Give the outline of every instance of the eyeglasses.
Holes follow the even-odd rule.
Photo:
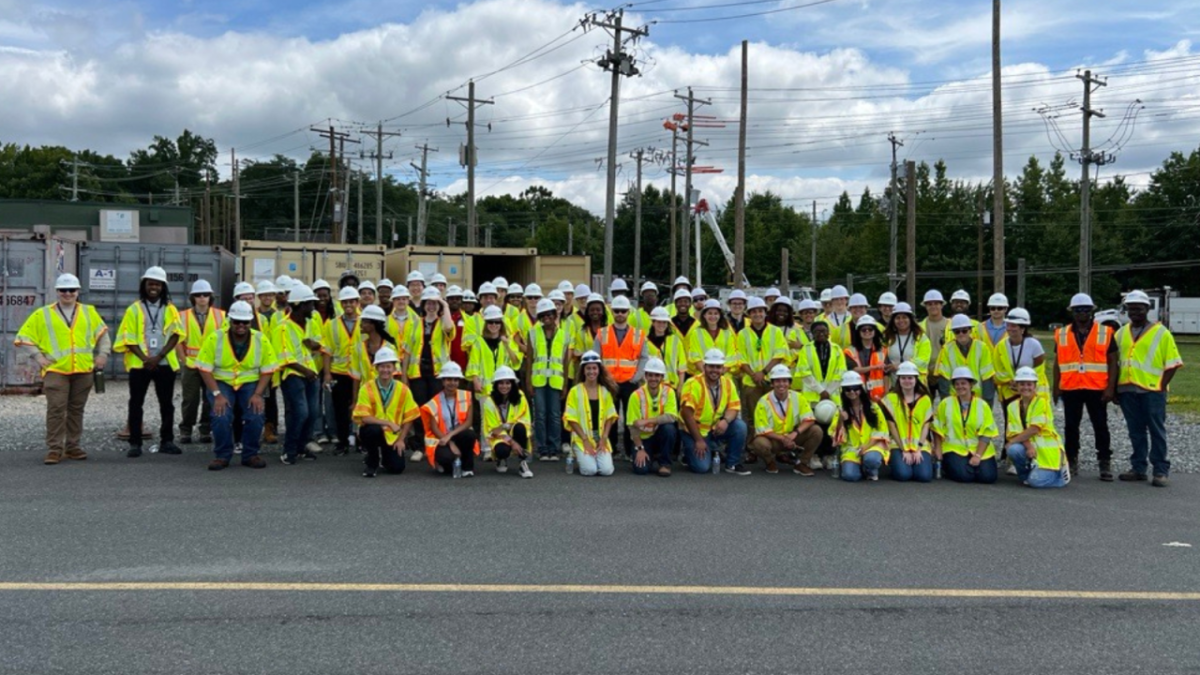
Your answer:
[[[963,328],[965,329],[954,329],[952,332],[957,335],[962,334],[968,334],[970,333],[972,329],[968,328]]]
[[[77,294],[79,291],[79,289],[57,289],[58,294]]]
[[[230,320],[230,323],[234,325],[244,325],[242,326],[248,325],[252,322],[249,321],[239,320]]]
[[[1076,314],[1086,314],[1092,312],[1092,307],[1075,307],[1070,310]]]

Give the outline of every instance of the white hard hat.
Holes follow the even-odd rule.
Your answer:
[[[474,292],[465,289],[462,293],[463,300],[461,302],[466,303],[478,304],[478,300]]]
[[[1014,378],[1014,382],[1038,382],[1039,378],[1037,373],[1032,367],[1024,366],[1017,369]]]
[[[540,285],[531,282],[526,288],[524,294],[526,298],[540,298],[544,297]]]
[[[1072,296],[1068,309],[1079,307],[1090,307],[1094,308],[1095,304],[1090,296],[1085,293],[1078,293]]]
[[[430,284],[447,284],[447,280],[445,276],[441,273],[434,273],[430,281]]]
[[[391,280],[387,278],[382,278],[376,285],[377,289],[388,288],[393,288],[394,290],[395,285]]]
[[[790,307],[792,307],[792,303],[787,297],[779,296],[772,302],[772,306],[783,305]]]
[[[704,290],[702,287],[697,287],[691,291],[690,297],[694,300],[701,298],[707,298],[708,294]]]
[[[676,301],[680,299],[685,299],[689,301],[693,298],[689,290],[685,288],[679,288],[674,292],[673,297],[673,301]]]
[[[576,299],[581,298],[585,298],[591,295],[591,290],[589,286],[585,284],[580,284],[575,286],[573,294]]]
[[[838,405],[833,400],[820,400],[813,408],[814,417],[819,424],[828,425],[833,422],[839,411]]]
[[[672,285],[672,287],[682,285],[687,285],[690,289],[691,285],[689,279],[685,276],[677,276]]]
[[[240,282],[234,286],[233,295],[236,298],[245,295],[254,295],[254,287],[250,284],[246,282]]]
[[[779,289],[774,287],[769,287],[764,293],[764,297],[777,297],[782,295]]]
[[[726,362],[725,354],[719,349],[713,348],[705,351],[703,358],[703,363],[706,365],[724,366]]]
[[[748,299],[747,304],[747,312],[757,309],[767,310],[767,306],[763,298],[753,296]]]
[[[831,290],[831,300],[849,298],[850,294],[846,287],[839,285],[835,285]]]
[[[649,291],[658,292],[658,287],[654,282],[648,281],[644,282],[640,288],[640,292],[643,293]]]
[[[276,278],[274,283],[277,288],[281,288],[285,286],[289,287],[292,285],[293,279],[289,276],[285,275],[281,275]]]
[[[275,285],[269,280],[263,280],[257,283],[256,292],[257,295],[270,294],[276,293]]]
[[[373,365],[377,366],[386,363],[398,363],[399,359],[397,353],[392,349],[386,346],[382,346],[376,353],[373,359]]]
[[[373,294],[377,290],[373,282],[369,280],[364,280],[358,285],[357,290],[360,292],[364,290],[370,290]]]
[[[939,302],[944,303],[945,299],[940,291],[936,289],[931,289],[925,293],[923,299],[922,304],[926,304],[932,302]]]
[[[657,357],[653,357],[647,360],[644,370],[645,373],[652,373],[666,376],[666,366],[663,360]]]
[[[487,294],[498,295],[497,290],[495,285],[490,282],[485,282],[481,284],[478,290],[478,295],[481,296]]]
[[[420,300],[422,302],[429,300],[441,300],[441,292],[435,287],[432,286],[423,290]]]
[[[503,276],[499,276],[492,280],[493,285],[497,288],[503,288],[507,289],[509,283]]]
[[[254,320],[254,312],[250,304],[244,301],[237,301],[232,304],[226,317],[232,321],[244,321],[248,322]]]
[[[493,384],[506,380],[516,381],[517,377],[513,369],[508,366],[499,366],[494,372],[491,380]]]
[[[168,282],[167,276],[165,271],[162,267],[156,266],[152,266],[145,271],[141,278],[143,280],[155,280],[164,283],[164,284]]]
[[[747,295],[743,290],[739,289],[735,289],[727,296],[727,301],[730,302],[737,300],[747,301]]]
[[[369,305],[363,309],[361,316],[362,319],[384,322],[387,320],[386,314],[382,308],[376,305]]]
[[[906,302],[897,302],[893,309],[893,315],[898,314],[907,314],[911,316],[915,316],[913,308]]]
[[[844,372],[841,378],[841,388],[862,387],[864,383],[861,375],[853,370],[849,370]]]
[[[497,305],[493,305],[485,308],[482,313],[484,321],[503,321],[504,317],[503,311]]]
[[[605,300],[600,294],[593,293],[588,295],[586,300],[586,304],[590,305],[594,303],[605,304]]]
[[[55,290],[67,290],[72,289],[77,290],[81,288],[81,285],[78,277],[73,274],[68,273],[64,273],[57,278],[55,285]]]
[[[919,369],[912,361],[904,361],[898,368],[896,372],[896,377],[905,376],[920,377],[921,374]]]
[[[536,315],[540,317],[543,313],[553,313],[557,312],[557,308],[552,300],[546,298],[542,298],[537,302],[536,309]]]
[[[323,279],[319,279],[311,286],[314,292],[321,289],[332,290],[330,283]]]
[[[574,287],[572,283],[568,280],[561,280],[557,287],[557,290],[565,294],[574,294]]]
[[[1031,325],[1031,318],[1029,312],[1022,308],[1013,308],[1007,313],[1006,322],[1014,325],[1027,326]]]
[[[826,289],[821,290],[819,297],[819,301],[823,303],[826,302],[830,302],[832,299],[832,289]]]
[[[446,293],[446,298],[457,297],[463,297],[464,294],[462,289],[456,285],[452,285],[447,288]]]
[[[351,300],[359,301],[359,295],[357,289],[353,286],[345,286],[340,289],[338,293],[338,300],[339,302]]]
[[[968,329],[974,327],[970,318],[964,314],[958,314],[951,318],[950,327],[952,331],[959,330],[964,328]]]
[[[898,303],[898,299],[896,295],[889,291],[881,294],[877,302],[877,305],[884,306],[893,306]]]
[[[611,309],[616,310],[630,310],[632,306],[628,297],[624,296],[617,296],[612,300]]]
[[[1151,304],[1149,296],[1144,292],[1140,290],[1134,290],[1127,293],[1123,301],[1125,305],[1134,304],[1144,304],[1148,306]]]
[[[411,294],[405,285],[401,285],[393,288],[393,298],[400,297],[411,298]]]
[[[437,379],[463,379],[463,372],[460,366],[451,360],[442,366]]]
[[[629,288],[625,280],[621,278],[615,278],[612,282],[610,286],[610,293],[621,291],[629,291]]]
[[[1009,306],[1008,298],[1002,293],[994,293],[989,298],[987,304],[988,307],[1002,307],[1007,309]]]
[[[315,301],[316,297],[308,286],[301,283],[292,286],[288,300],[290,304],[298,304],[310,301]]]
[[[581,366],[593,363],[598,364],[602,364],[601,356],[593,350],[587,350],[581,357]]]
[[[662,321],[669,322],[670,318],[668,310],[664,307],[655,307],[650,313],[650,317],[652,321]]]
[[[967,379],[973,381],[977,381],[977,378],[971,369],[965,366],[959,366],[954,369],[952,373],[951,380]]]
[[[523,295],[524,291],[523,287],[519,284],[514,282],[508,285],[507,290],[508,295]]]
[[[406,283],[418,282],[425,283],[425,278],[423,274],[419,271],[412,271],[407,274],[406,279]]]
[[[715,309],[721,312],[722,308],[719,301],[715,299],[709,299],[704,303],[702,311],[707,311],[711,309]]]
[[[964,301],[969,303],[971,301],[969,293],[962,289],[960,289],[953,292],[951,296],[951,301]]]
[[[193,283],[190,293],[190,295],[206,294],[213,295],[213,290],[211,285],[207,280],[199,279]]]
[[[561,291],[556,289],[550,292],[547,297],[550,301],[566,302],[565,294]]]
[[[790,380],[792,379],[792,373],[788,366],[782,364],[778,364],[770,370],[768,377],[769,380],[785,379]]]
[[[848,307],[869,307],[869,302],[866,296],[860,293],[855,293],[849,297]]]
[[[819,311],[821,308],[818,302],[809,299],[803,299],[798,304],[796,311],[800,312],[807,311]]]
[[[863,327],[871,327],[878,330],[878,324],[873,317],[868,314],[866,314],[861,317],[859,317],[855,323],[855,329],[857,330]]]

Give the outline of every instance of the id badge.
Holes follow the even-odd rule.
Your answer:
[[[151,337],[148,341],[148,347],[151,349],[157,349],[159,345],[157,337]]]

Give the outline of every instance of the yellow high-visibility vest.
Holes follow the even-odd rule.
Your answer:
[[[278,360],[270,340],[258,331],[250,330],[248,349],[241,361],[237,359],[232,346],[227,329],[221,327],[207,336],[194,361],[197,369],[211,373],[216,380],[230,385],[236,389],[246,384],[256,383],[262,374],[272,374],[278,366]]]
[[[1026,411],[1023,420],[1020,411],[1021,399],[1010,402],[1007,411],[1008,415],[1006,437],[1009,441],[1033,425],[1040,429],[1037,434],[1030,439],[1036,451],[1036,462],[1038,468],[1057,471],[1061,469],[1064,453],[1062,442],[1054,426],[1054,417],[1050,400],[1043,396],[1034,396]]]
[[[569,340],[568,331],[560,326],[555,332],[554,338],[547,344],[544,327],[539,325],[534,327],[530,330],[528,339],[533,355],[531,382],[534,387],[543,387],[549,385],[552,389],[562,390],[564,383],[564,356]]]
[[[523,354],[513,338],[500,338],[496,351],[492,352],[482,336],[477,338],[471,350],[467,367],[464,376],[469,379],[479,377],[482,381],[481,395],[490,394],[493,386],[491,380],[498,367],[507,366],[518,372],[523,361]]]
[[[335,375],[350,375],[354,356],[354,350],[361,338],[360,322],[357,316],[352,324],[352,328],[347,329],[343,316],[333,318],[325,324],[324,343],[331,356],[330,371]]]
[[[500,409],[490,396],[481,397],[482,401],[482,428],[484,436],[491,439],[493,445],[506,434],[511,435],[513,429],[517,426],[524,426],[526,432],[528,445],[532,445],[532,430],[531,415],[527,399],[518,388],[517,393],[520,401],[516,404],[508,404],[507,414],[502,414]],[[526,452],[531,449],[526,447]]]
[[[792,388],[801,391],[810,404],[820,400],[822,392],[828,392],[836,401],[840,393],[840,380],[846,369],[845,356],[841,349],[830,343],[830,354],[826,367],[822,370],[815,343],[810,343],[800,352],[793,376]]]
[[[127,348],[132,345],[138,345],[144,354],[152,356],[161,351],[173,335],[183,335],[179,312],[174,305],[165,304],[161,310],[163,314],[163,342],[154,349],[150,349],[145,338],[145,326],[146,318],[142,303],[138,301],[127,308],[118,331],[117,338],[114,342],[114,352],[124,353],[124,366],[127,371],[141,367],[145,364]],[[171,349],[163,359],[171,370],[178,371],[179,365],[175,350]]]
[[[956,342],[946,344],[939,355],[938,362],[935,374],[939,377],[950,380],[955,367],[968,367],[975,376],[975,382],[973,390],[977,396],[982,394],[982,382],[995,376],[991,350],[986,347],[982,341],[975,339],[971,342],[968,352],[964,357]]]
[[[982,398],[973,394],[965,416],[961,412],[959,401],[954,395],[939,402],[933,422],[933,430],[942,440],[942,453],[950,453],[966,456],[974,452],[981,438],[994,438],[999,435],[996,427],[991,409]],[[995,447],[988,443],[981,459],[987,459],[995,456]]]
[[[569,428],[572,423],[578,424],[586,434],[591,434],[597,429],[602,432],[606,423],[611,420],[615,422],[618,418],[612,395],[603,385],[598,387],[600,420],[592,420],[591,408],[585,383],[581,383],[574,386],[567,396],[563,419],[564,426]],[[599,439],[601,452],[607,452],[611,454],[612,449],[606,436]],[[571,433],[573,447],[582,448],[582,442],[572,428]]]
[[[777,359],[782,363],[786,363],[788,352],[786,337],[778,327],[770,324],[765,325],[761,336],[756,332],[751,324],[747,323],[746,327],[738,333],[735,339],[738,363],[749,366],[753,371],[763,371],[770,362]],[[742,386],[754,386],[754,381],[748,376],[742,376]]]
[[[683,388],[680,404],[681,408],[691,408],[694,412],[696,422],[702,435],[706,434],[724,414],[728,410],[740,411],[740,398],[731,378],[727,375],[722,376],[719,381],[720,403],[713,401],[705,376],[699,375],[688,380]]]
[[[224,326],[225,315],[223,311],[211,306],[206,314],[204,326],[200,325],[194,308],[189,308],[181,313],[181,320],[183,327],[183,333],[179,343],[183,346],[185,357],[185,367],[196,369],[196,358],[206,338],[214,332]]]
[[[754,429],[757,435],[769,432],[783,435],[793,432],[802,423],[807,420],[815,420],[814,414],[807,400],[798,392],[789,390],[788,396],[784,410],[780,410],[778,402],[773,391],[761,397],[754,412]]]
[[[658,397],[654,397],[650,393],[648,384],[640,387],[632,394],[626,412],[626,425],[632,432],[634,423],[639,421],[658,418],[664,415],[670,415],[675,420],[679,420],[679,407],[676,392],[664,382],[659,387]],[[637,431],[641,439],[651,438],[656,430],[649,431]]]
[[[888,433],[885,418],[877,403],[869,401],[863,401],[864,410],[868,405],[873,410],[876,420],[876,425],[871,425],[867,419],[864,411],[864,416],[859,424],[847,419],[843,420],[846,431],[846,440],[841,449],[841,463],[861,463],[862,459],[858,452],[864,447],[875,441],[884,440],[882,444],[875,442],[871,449],[886,456]]]
[[[420,414],[410,389],[398,380],[393,380],[393,386],[390,397],[385,398],[377,379],[371,379],[360,388],[357,401],[352,414],[353,421],[361,426],[365,418],[369,416],[395,423],[402,426],[416,420]],[[384,432],[385,440],[389,445],[394,445],[399,439],[399,435],[385,428]]]
[[[1147,328],[1135,341],[1132,336],[1129,325],[1123,326],[1117,331],[1115,339],[1119,354],[1119,385],[1132,385],[1148,391],[1162,391],[1162,376],[1167,370],[1182,367],[1183,362],[1172,333],[1160,323],[1156,323]]]
[[[933,402],[929,396],[920,395],[912,406],[906,404],[901,394],[894,392],[889,392],[882,401],[881,406],[896,425],[902,444],[898,449],[904,452],[930,452],[928,440],[921,442],[921,432],[925,425],[932,420],[933,412]]]
[[[1010,399],[1018,395],[1014,381],[1016,368],[1013,362],[1012,346],[1008,335],[1004,335],[993,349],[994,378],[1001,401]],[[1049,383],[1045,371],[1045,362],[1033,368],[1038,376],[1038,394],[1049,395]],[[1031,336],[1026,336],[1025,341],[1037,341]]]
[[[33,346],[39,349],[52,363],[40,372],[43,377],[46,372],[65,374],[90,373],[94,368],[94,350],[100,339],[108,329],[93,306],[77,303],[69,326],[58,308],[57,302],[43,307],[29,315],[15,337],[14,344],[18,346]]]

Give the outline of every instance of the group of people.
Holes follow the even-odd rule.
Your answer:
[[[143,405],[152,384],[161,414],[159,453],[180,454],[180,444],[213,443],[211,470],[224,470],[237,458],[246,467],[263,468],[262,444],[282,441],[281,461],[287,465],[313,459],[329,445],[333,454],[364,453],[364,477],[403,472],[409,463],[427,462],[431,470],[457,477],[474,476],[478,460],[493,462],[497,472],[532,478],[531,462],[567,461],[584,476],[613,474],[616,460],[626,460],[637,474],[669,475],[677,463],[690,471],[747,475],[755,463],[772,475],[787,467],[802,477],[825,469],[846,481],[877,480],[885,471],[894,480],[927,482],[940,475],[958,482],[993,483],[1006,471],[1033,488],[1062,487],[1079,472],[1081,414],[1086,410],[1094,430],[1100,480],[1114,480],[1106,405],[1119,400],[1134,450],[1121,480],[1168,485],[1165,391],[1182,360],[1167,327],[1146,321],[1150,298],[1136,290],[1124,298],[1129,322],[1115,330],[1094,321],[1095,302],[1082,292],[1069,301],[1070,322],[1054,331],[1054,367],[1047,370],[1044,346],[1030,333],[1031,315],[999,293],[989,297],[985,321],[969,318],[970,295],[959,289],[948,303],[937,289],[924,294],[924,317],[887,292],[872,307],[865,296],[837,285],[797,304],[772,288],[761,297],[733,289],[722,302],[679,276],[660,305],[658,284],[645,282],[635,297],[625,280],[615,279],[605,296],[565,280],[549,292],[497,278],[472,291],[448,284],[444,275],[410,272],[402,284],[361,280],[347,271],[334,287],[322,279],[310,285],[286,277],[236,285],[228,311],[218,308],[208,281],[193,282],[184,310],[172,302],[165,270],[151,266],[141,277],[138,301],[127,308],[114,338],[94,307],[79,302],[79,279],[66,273],[56,281],[57,301],[31,313],[15,340],[42,368],[47,406],[46,465],[88,457],[81,446],[82,418],[94,376],[115,350],[129,375],[128,458],[143,454]],[[178,372],[183,401],[177,438],[173,394]],[[1056,429],[1053,408],[1062,400],[1066,421],[1063,436]]]

